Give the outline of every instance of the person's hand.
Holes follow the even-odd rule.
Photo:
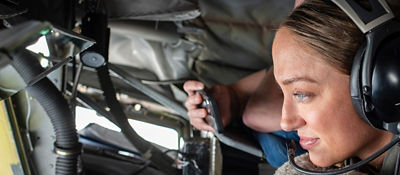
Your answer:
[[[203,83],[198,81],[188,81],[184,83],[184,90],[188,93],[188,97],[185,102],[185,106],[188,110],[188,115],[190,119],[190,123],[196,128],[200,130],[205,130],[215,132],[215,131],[211,126],[206,123],[205,118],[207,116],[207,112],[205,108],[199,108],[199,106],[203,100],[202,96],[195,91],[200,90],[204,90],[205,87]],[[209,90],[210,94],[214,97],[218,105],[219,110],[222,122],[225,127],[230,121],[231,119],[231,97],[230,92],[228,87],[223,85],[215,85]]]

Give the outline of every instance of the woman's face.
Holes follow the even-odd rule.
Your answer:
[[[357,156],[363,159],[376,151],[381,145],[374,144],[382,132],[371,127],[358,117],[352,105],[349,89],[349,76],[338,71],[329,65],[322,61],[321,56],[303,43],[297,40],[297,36],[291,33],[288,29],[282,28],[277,33],[273,46],[274,75],[284,94],[281,124],[282,129],[288,131],[297,130],[300,137],[300,143],[303,148],[309,151],[311,161],[317,166],[326,167],[342,161],[353,156]]]

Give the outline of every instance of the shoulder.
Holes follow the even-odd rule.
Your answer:
[[[382,167],[380,171],[380,174],[393,174],[394,172],[395,167],[396,163],[397,157],[399,150],[398,146],[395,145],[386,152],[384,160]]]
[[[330,169],[328,168],[324,168],[318,167],[313,164],[312,163],[309,158],[308,153],[301,155],[296,157],[295,160],[297,165],[306,169],[314,171],[326,171]],[[289,162],[287,162],[284,164],[275,171],[275,175],[289,175],[287,174],[294,175],[303,175],[303,173],[298,172],[291,166]],[[347,175],[364,175],[366,174],[358,171],[351,171],[344,174]]]
[[[289,175],[287,174],[294,175],[300,175],[303,173],[298,172],[291,166],[289,162],[286,162],[280,167],[276,170],[274,175]],[[296,163],[297,164],[302,167],[307,167],[313,164],[309,161],[308,154],[308,153],[301,155],[296,157],[295,159]]]

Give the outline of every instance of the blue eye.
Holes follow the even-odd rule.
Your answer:
[[[294,93],[293,95],[298,101],[303,102],[307,100],[310,96],[306,94],[302,93]]]

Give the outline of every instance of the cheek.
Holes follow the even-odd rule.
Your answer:
[[[343,93],[344,89],[342,92],[337,92],[333,89],[329,89],[320,93],[316,99],[309,104],[307,104],[300,108],[306,117],[304,117],[309,127],[320,135],[334,140],[339,139],[344,139],[350,134],[359,126],[363,121],[359,118],[355,111],[353,107],[349,93]]]
[[[321,101],[317,103],[319,107],[312,109],[308,108],[308,117],[306,117],[307,127],[316,137],[320,138],[320,144],[314,150],[310,150],[310,157],[313,163],[319,166],[329,166],[333,164],[344,160],[355,155],[358,150],[362,148],[368,135],[365,135],[365,130],[368,125],[358,117],[352,106],[350,99],[345,99],[343,100],[332,97],[330,101]]]

